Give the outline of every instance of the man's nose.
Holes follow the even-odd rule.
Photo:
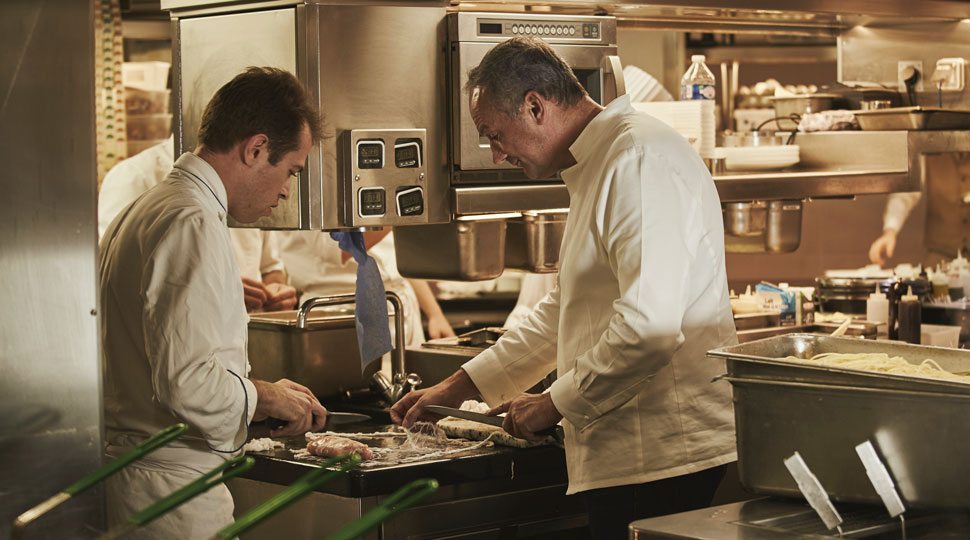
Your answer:
[[[279,198],[284,200],[288,199],[288,198],[290,191],[290,182],[288,181],[282,188],[279,194]]]

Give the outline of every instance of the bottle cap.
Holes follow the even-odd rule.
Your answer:
[[[696,63],[697,62],[705,62],[706,60],[706,56],[704,55],[696,54],[691,56],[691,61]]]
[[[874,293],[870,293],[869,298],[875,300],[882,300],[886,299],[886,294],[882,293],[878,284],[876,284]]]
[[[907,289],[907,293],[900,298],[900,301],[905,302],[918,302],[919,298],[916,295],[912,294],[912,288],[910,285]]]

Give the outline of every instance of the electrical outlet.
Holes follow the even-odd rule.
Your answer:
[[[965,72],[966,60],[963,58],[942,58],[937,61],[936,65],[936,69],[932,77],[934,88],[939,84],[942,91],[963,91],[965,84]]]
[[[905,80],[907,68],[912,67],[921,74],[915,88],[918,93],[924,91],[923,80],[925,77],[923,69],[923,65],[922,61],[914,60],[902,60],[897,62],[897,79],[898,87],[901,92],[905,92],[906,90]]]

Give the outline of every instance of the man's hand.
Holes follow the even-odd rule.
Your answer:
[[[327,412],[310,390],[304,386],[286,379],[282,379],[274,383],[256,380],[252,381],[257,389],[257,405],[253,421],[260,421],[270,417],[287,422],[286,426],[270,431],[270,437],[302,435],[308,431],[318,431],[323,428],[326,422]]]
[[[897,236],[897,232],[887,228],[880,237],[873,242],[869,250],[869,258],[871,262],[881,266],[885,265],[889,258],[893,256],[896,244]]]
[[[428,320],[428,329],[429,339],[436,339],[455,336],[455,332],[443,314],[435,317],[430,317]]]
[[[440,383],[429,388],[408,393],[395,404],[390,411],[392,421],[407,428],[422,420],[428,421],[440,418],[439,415],[425,413],[424,407],[428,405],[440,405],[452,407],[459,407],[462,402],[477,395],[478,391],[471,379],[464,370],[459,369],[456,373]]]
[[[266,283],[265,287],[268,297],[262,307],[262,311],[273,311],[290,310],[295,308],[297,300],[296,288],[280,283]]]
[[[271,295],[262,282],[244,277],[243,276],[242,283],[245,303],[247,312],[252,312],[261,310],[268,299]]]
[[[513,436],[531,441],[541,441],[546,437],[536,435],[535,433],[551,427],[558,423],[562,417],[552,401],[550,394],[523,394],[490,410],[485,414],[492,415],[507,413],[503,425],[503,429]]]

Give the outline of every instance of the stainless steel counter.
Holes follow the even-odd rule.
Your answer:
[[[436,478],[442,487],[419,505],[404,512],[364,538],[368,539],[441,538],[586,538],[586,510],[580,498],[565,496],[566,480],[565,458],[561,449],[545,446],[526,449],[488,447],[461,453],[450,459],[436,459],[400,465],[358,469],[334,481],[322,485],[317,491],[253,529],[246,539],[322,538],[381,503],[385,497],[409,481],[419,478]],[[250,454],[257,458],[256,466],[244,476],[229,483],[238,515],[275,494],[316,465],[310,461],[294,458],[292,450],[303,445],[299,439],[289,439],[285,449]],[[367,431],[380,428],[376,426],[361,428],[357,425],[347,427]]]
[[[636,521],[630,525],[630,539],[641,540],[653,539],[736,540],[814,539],[838,537],[838,533],[828,531],[809,505],[801,501],[778,498],[764,498],[671,515]],[[843,526],[844,538],[896,539],[901,537],[899,522],[889,518],[885,510],[879,507],[839,505],[839,510],[845,521]],[[949,539],[966,538],[970,532],[970,515],[963,513],[907,513],[906,537],[910,540]]]

